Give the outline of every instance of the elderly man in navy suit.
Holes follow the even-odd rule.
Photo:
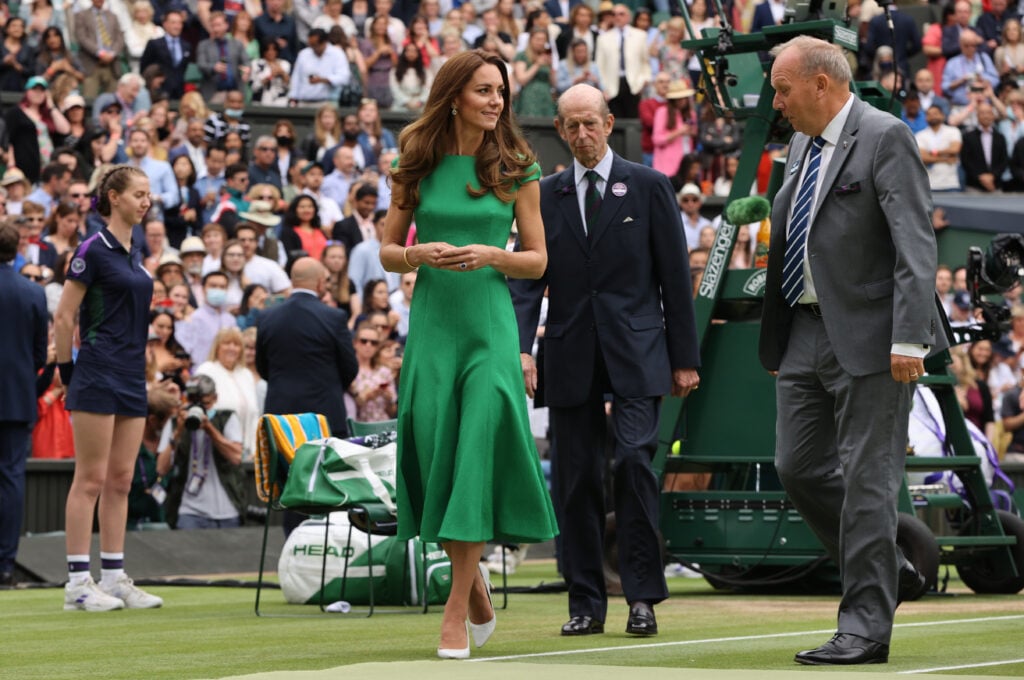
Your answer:
[[[550,292],[545,337],[545,397],[550,409],[554,437],[553,492],[561,526],[563,571],[569,590],[569,620],[562,628],[563,636],[603,633],[608,604],[603,572],[605,438],[614,444],[614,498],[621,583],[630,608],[625,632],[644,636],[658,633],[653,607],[668,596],[662,565],[658,527],[659,483],[650,465],[656,449],[660,403],[665,394],[684,396],[699,385],[699,352],[683,229],[669,180],[662,174],[617,156],[606,144],[615,122],[600,91],[588,85],[575,85],[560,97],[555,125],[576,159],[565,171],[541,180],[541,202],[549,259],[547,272],[540,280],[511,282],[519,326],[524,376],[529,393],[536,389],[537,373],[530,354],[545,286]],[[606,432],[605,400],[611,394],[611,432]]]
[[[820,647],[797,653],[796,662],[811,665],[887,663],[894,612],[899,600],[920,596],[926,581],[900,552],[896,544],[897,502],[904,474],[908,423],[915,381],[924,374],[923,357],[946,346],[935,297],[936,245],[931,222],[931,197],[927,176],[910,129],[898,118],[870,106],[850,93],[851,69],[840,47],[803,35],[774,48],[771,83],[776,92],[773,105],[796,131],[789,145],[787,176],[774,201],[759,352],[763,366],[777,375],[776,468],[788,496],[842,572],[842,592],[836,635]]]
[[[5,321],[0,326],[0,416],[0,586],[13,585],[13,574],[24,508],[25,468],[32,428],[37,418],[36,395],[36,373],[45,365],[47,354],[47,308],[43,289],[14,271],[12,263],[17,253],[19,234],[17,228],[10,224],[0,224],[0,317]]]

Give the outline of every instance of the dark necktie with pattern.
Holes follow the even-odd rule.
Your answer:
[[[788,235],[784,261],[782,291],[789,306],[795,306],[804,292],[804,279],[803,272],[806,241],[813,198],[819,172],[822,151],[825,141],[821,136],[813,138],[807,167],[795,202]]]
[[[585,225],[588,238],[590,238],[596,225],[603,199],[598,184],[601,178],[595,170],[588,170],[585,174],[587,185],[584,201]]]

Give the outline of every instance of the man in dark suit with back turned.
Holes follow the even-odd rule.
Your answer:
[[[908,421],[915,380],[924,373],[923,357],[946,346],[938,318],[934,287],[937,254],[932,227],[929,183],[911,131],[900,119],[871,107],[849,93],[850,67],[840,47],[804,35],[774,48],[771,82],[776,91],[773,104],[797,131],[790,142],[787,176],[774,201],[759,354],[764,368],[777,373],[776,467],[788,496],[842,572],[842,594],[836,635],[821,647],[796,654],[796,662],[817,665],[881,663],[887,662],[894,610],[901,598],[919,596],[926,583],[896,547],[897,499],[903,478]]]
[[[48,328],[46,300],[42,287],[31,282],[14,271],[12,263],[17,253],[20,232],[12,224],[0,223],[0,319],[5,320],[0,326],[0,408],[0,586],[13,585],[13,574],[23,516],[25,487],[25,467],[32,429],[37,417],[36,394],[36,374],[46,363]]]
[[[562,628],[562,635],[583,635],[603,632],[607,606],[603,568],[605,439],[606,435],[605,394],[612,394],[611,437],[614,444],[614,501],[621,582],[630,609],[626,633],[651,636],[658,632],[653,606],[668,596],[661,559],[658,525],[659,484],[650,464],[656,449],[660,401],[666,393],[684,396],[698,385],[699,352],[683,229],[670,184],[665,175],[617,156],[606,144],[615,122],[600,91],[588,85],[576,85],[561,96],[555,125],[576,159],[568,169],[541,181],[541,206],[547,239],[548,269],[542,279],[510,281],[518,319],[524,375],[531,396],[538,378],[530,351],[537,329],[539,310],[545,287],[550,291],[545,337],[545,392],[554,434],[552,481],[561,530],[563,574],[569,587],[569,620]]]
[[[326,415],[333,436],[344,437],[348,432],[344,394],[359,370],[345,312],[324,305],[320,300],[326,291],[327,271],[316,259],[304,257],[296,261],[291,269],[292,294],[286,301],[265,311],[259,320],[256,347],[256,368],[269,383],[264,412],[274,414],[314,412]]]

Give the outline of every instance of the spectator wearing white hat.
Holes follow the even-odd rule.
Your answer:
[[[191,288],[192,306],[197,308],[204,302],[203,294],[202,277],[203,261],[206,255],[206,248],[201,238],[197,236],[189,236],[182,241],[179,251],[179,255],[183,266],[185,283]]]
[[[687,183],[678,191],[677,198],[681,210],[681,214],[688,251],[698,247],[701,230],[706,227],[711,227],[712,223],[700,213],[703,201],[702,195],[698,185],[691,183]]]
[[[275,207],[280,201],[280,195],[272,185],[258,185],[251,188],[248,197],[250,201],[248,210],[240,212],[238,216],[241,221],[247,222],[257,228],[257,239],[256,254],[275,262],[283,268],[287,262],[287,255],[277,236],[282,222],[281,216],[275,212]]]
[[[12,216],[21,214],[22,204],[28,191],[31,189],[31,185],[21,170],[17,168],[10,168],[5,172],[0,180],[0,186],[7,191],[7,214]]]

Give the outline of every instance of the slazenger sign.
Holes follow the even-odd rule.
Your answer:
[[[719,280],[726,268],[729,254],[729,247],[735,236],[736,226],[724,221],[718,229],[717,236],[712,248],[699,290],[699,294],[704,297],[713,297],[714,292],[717,288]]]

